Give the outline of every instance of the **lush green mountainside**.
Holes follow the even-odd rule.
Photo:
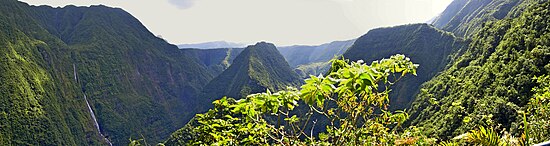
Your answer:
[[[541,0],[454,0],[445,10],[444,12],[433,21],[433,25],[441,29],[455,33],[455,35],[468,38],[481,29],[486,21],[498,20],[506,18],[512,18],[517,17],[527,6],[528,8],[530,2],[537,1]]]
[[[3,52],[1,72],[2,86],[0,90],[2,94],[0,124],[0,142],[7,144],[22,145],[94,145],[103,141],[95,128],[83,96],[86,94],[103,133],[116,145],[125,145],[130,137],[136,138],[142,135],[149,141],[156,142],[167,137],[171,132],[184,125],[200,108],[199,100],[195,96],[212,76],[203,66],[184,54],[176,47],[153,35],[136,19],[123,10],[103,6],[54,8],[46,6],[35,7],[13,0],[3,0],[0,6],[0,20],[3,29],[0,33]]]
[[[60,40],[50,34],[37,23],[28,12],[28,6],[14,0],[0,1],[0,53],[0,83],[0,145],[94,145],[105,144],[100,136],[93,126],[92,120],[86,108],[79,86],[69,73],[73,69],[68,65],[64,66],[60,64],[69,57],[57,53],[66,51],[67,46]]]
[[[212,75],[216,76],[218,75],[230,66],[233,61],[244,49],[242,48],[221,48],[219,49],[181,49],[181,51],[185,54],[190,57],[193,57],[197,59],[197,62],[202,63],[212,74]]]
[[[344,53],[356,40],[348,40],[346,41],[337,41],[316,46],[305,46],[299,45],[283,47],[279,47],[278,49],[288,62],[291,67],[295,68],[301,65],[309,64],[319,62],[327,62],[331,59]]]
[[[323,62],[316,62],[308,64],[300,65],[293,70],[303,78],[309,78],[311,75],[318,76],[318,75],[327,73],[331,66],[330,61],[327,61]]]
[[[274,91],[284,89],[288,86],[292,86],[295,87],[301,85],[301,79],[290,67],[283,57],[278,51],[274,45],[269,43],[261,42],[254,45],[249,46],[242,51],[234,60],[231,66],[211,81],[203,88],[203,97],[211,100],[214,99],[218,99],[224,96],[234,97],[238,98],[253,93],[263,92],[267,89]]]
[[[479,125],[496,128],[509,130],[515,134],[522,130],[522,115],[517,111],[525,111],[525,106],[535,93],[533,87],[541,86],[542,83],[536,81],[534,77],[550,75],[550,5],[547,1],[543,4],[532,1],[527,5],[535,5],[519,17],[511,20],[507,19],[485,23],[483,29],[475,35],[468,50],[449,68],[424,85],[412,106],[411,125],[422,126],[427,134],[445,139],[457,136]],[[537,129],[545,127],[532,127]]]
[[[354,61],[359,60],[363,60],[368,63],[380,58],[389,57],[394,54],[403,54],[407,56],[416,63],[421,64],[418,68],[418,76],[405,78],[394,86],[390,94],[391,102],[391,109],[402,109],[407,108],[420,87],[422,83],[426,82],[446,67],[448,63],[453,61],[467,46],[468,42],[456,37],[450,33],[439,30],[427,24],[413,24],[386,28],[382,28],[374,29],[357,39],[353,45],[343,54],[344,58]]]
[[[288,62],[291,67],[295,69],[295,70],[301,77],[306,78],[310,75],[318,75],[327,72],[330,67],[328,61],[333,58],[341,55],[353,44],[355,40],[348,40],[346,41],[337,41],[316,46],[305,46],[299,45],[283,47],[279,47],[278,49]]]
[[[330,67],[328,61],[336,56],[342,55],[353,43],[356,40],[349,40],[347,41],[337,41],[316,46],[305,46],[299,45],[283,47],[278,47],[279,52],[281,53],[291,67],[301,76],[305,78],[311,75],[317,75],[321,73],[325,73],[328,69]],[[215,77],[228,68],[238,54],[239,55],[244,49],[242,48],[235,48],[201,49],[183,48],[182,50],[187,56],[196,57],[197,61],[207,67]]]

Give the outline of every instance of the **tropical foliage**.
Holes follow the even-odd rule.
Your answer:
[[[409,59],[402,55],[396,55],[386,59],[375,61],[369,65],[362,62],[349,62],[345,60],[333,60],[331,69],[327,76],[311,76],[300,89],[291,88],[274,93],[268,91],[264,93],[252,94],[243,99],[237,100],[225,97],[213,102],[214,108],[203,114],[198,114],[190,124],[173,134],[166,144],[171,145],[183,145],[187,144],[198,145],[204,144],[225,145],[258,145],[263,144],[296,145],[313,144],[317,145],[368,144],[376,145],[380,144],[413,143],[418,142],[417,133],[398,134],[398,131],[407,130],[400,126],[407,119],[408,114],[402,111],[394,112],[386,111],[389,101],[388,94],[391,90],[390,86],[407,74],[416,74],[417,65],[412,63]],[[311,118],[313,114],[319,114],[330,120],[327,125],[317,125],[317,121]],[[314,135],[312,130],[321,126],[325,126],[326,131]],[[293,112],[299,106],[306,106],[307,112],[303,113]],[[424,141],[428,143],[434,141]]]
[[[366,34],[357,39],[353,46],[348,49],[342,56],[353,61],[360,60],[364,60],[368,62],[376,60],[396,54],[403,54],[409,57],[417,63],[423,65],[418,68],[418,77],[413,77],[405,78],[400,82],[395,84],[393,91],[390,95],[391,101],[391,110],[400,110],[408,108],[424,82],[428,81],[438,73],[444,70],[452,62],[466,50],[469,42],[460,38],[456,37],[451,33],[442,31],[434,27],[427,24],[411,24],[384,28],[379,28],[371,30]]]
[[[349,60],[335,60],[329,63],[306,63],[325,60],[334,56],[329,52],[340,54],[352,41],[334,43],[334,51],[327,48],[308,57],[299,58],[303,50],[292,50],[285,53],[288,61],[305,75],[311,73],[322,75],[312,76],[302,82],[273,44],[259,43],[244,49],[221,49],[206,53],[194,50],[181,50],[152,34],[135,18],[121,9],[102,6],[53,8],[48,6],[31,6],[15,0],[1,0],[0,8],[0,145],[106,145],[105,136],[116,145],[156,143],[169,136],[166,145],[440,145],[528,145],[550,140],[550,4],[545,0],[455,0],[456,8],[448,9],[433,26],[426,24],[414,24],[373,30],[353,43],[352,47],[343,54]],[[89,110],[95,111],[100,128],[96,128]],[[390,56],[390,58],[368,64],[361,60],[370,61]],[[83,95],[88,97],[91,108],[87,108]],[[214,98],[213,109],[206,109]],[[439,27],[452,32],[445,32],[434,28]],[[407,112],[399,110],[410,106]],[[298,89],[286,86],[302,86]],[[227,95],[234,98],[218,98]],[[422,65],[418,67],[409,60]],[[464,36],[467,40],[455,36]]]
[[[439,139],[447,140],[467,132],[476,127],[483,126],[493,129],[501,134],[506,135],[501,131],[506,131],[516,137],[521,137],[524,131],[528,131],[529,140],[533,142],[541,142],[548,139],[548,116],[547,112],[548,108],[547,91],[548,81],[547,77],[550,72],[550,34],[549,23],[550,17],[549,2],[540,3],[536,2],[521,15],[517,18],[496,21],[486,23],[481,31],[474,36],[469,49],[449,68],[424,85],[412,106],[411,113],[411,119],[409,124],[425,128],[425,133]],[[529,122],[526,127],[524,121]]]

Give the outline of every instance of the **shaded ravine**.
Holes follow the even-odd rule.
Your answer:
[[[112,146],[112,144],[108,138],[103,135],[100,129],[100,126],[98,122],[97,121],[95,114],[92,109],[87,99],[86,93],[85,92],[83,88],[82,90],[84,98],[85,101],[90,114],[92,119],[93,119],[94,125],[95,126],[97,130],[99,135],[104,138],[105,142],[106,142],[111,146]],[[76,71],[76,67],[74,63],[73,66],[73,70],[76,83],[77,82],[78,82],[77,72]]]

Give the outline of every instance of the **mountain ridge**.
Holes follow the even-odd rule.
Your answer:
[[[181,49],[182,52],[188,56],[195,58],[197,61],[207,67],[207,68],[214,77],[219,75],[220,74],[232,64],[234,59],[245,49],[243,48],[220,48],[218,49]]]
[[[413,77],[414,76],[406,77],[393,86],[393,92],[390,93],[390,109],[394,110],[407,108],[414,98],[414,96],[422,83],[429,80],[439,72],[445,69],[448,63],[453,62],[455,57],[460,55],[469,43],[461,38],[456,38],[453,34],[438,29],[428,24],[410,24],[398,26],[373,29],[366,34],[357,39],[353,45],[343,54],[343,58],[348,59],[352,61],[363,60],[368,63],[381,58],[388,57],[394,54],[403,54],[410,58],[413,62],[420,64],[417,71],[419,76]]]
[[[10,97],[0,102],[3,108],[0,113],[8,115],[16,114],[23,117],[0,120],[0,125],[9,125],[0,129],[0,135],[11,136],[0,138],[3,144],[26,145],[38,145],[42,143],[48,145],[95,145],[106,144],[95,128],[85,103],[83,94],[87,95],[91,107],[104,134],[116,145],[123,145],[129,142],[127,138],[144,136],[148,141],[157,142],[166,137],[173,131],[182,126],[200,109],[195,103],[201,101],[195,96],[212,77],[205,67],[181,52],[178,48],[155,36],[149,31],[134,17],[120,8],[111,8],[104,6],[81,7],[69,6],[62,8],[55,8],[47,6],[33,6],[13,0],[0,1],[2,35],[0,42],[9,54],[1,54],[3,63],[2,70],[3,83],[2,91],[12,91],[1,97]],[[37,102],[31,106],[14,107],[14,103],[23,104],[32,99]],[[35,119],[16,112],[26,112],[38,114]],[[79,82],[74,81],[73,70],[78,73]],[[22,125],[41,125],[27,128],[17,127]],[[34,93],[23,96],[22,93]],[[32,80],[33,76],[40,80]],[[13,58],[24,59],[18,61]],[[45,138],[49,134],[52,138]],[[13,90],[21,88],[26,90]]]
[[[524,118],[529,120],[547,120],[547,118],[535,119],[525,117],[518,112],[526,110],[527,103],[534,98],[534,87],[542,85],[533,77],[546,76],[550,73],[550,52],[548,39],[550,35],[549,25],[550,5],[549,1],[526,1],[525,5],[531,5],[517,18],[486,22],[481,30],[471,37],[472,41],[465,54],[461,56],[446,70],[424,84],[411,107],[411,116],[409,125],[423,126],[427,135],[432,135],[440,139],[450,139],[463,133],[478,125],[495,128],[497,130],[509,131],[517,134],[524,130]],[[546,137],[550,134],[546,131]]]
[[[264,42],[260,42],[254,45],[251,45],[244,49],[234,60],[231,66],[211,81],[204,88],[203,97],[209,99],[217,99],[225,96],[239,98],[252,93],[264,92],[267,89],[274,91],[286,88],[286,86],[297,86],[301,84],[298,76],[291,68],[273,44]]]
[[[242,43],[238,43],[223,41],[215,41],[211,42],[198,43],[190,44],[180,44],[176,46],[181,49],[212,49],[229,48],[243,48],[247,46],[246,44]]]
[[[540,1],[542,0],[455,0],[431,23],[438,28],[452,32],[458,36],[467,38],[480,30],[485,22],[506,19],[517,17],[521,12],[533,2]]]

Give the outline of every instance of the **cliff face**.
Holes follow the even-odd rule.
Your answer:
[[[523,131],[523,116],[517,112],[524,110],[528,101],[533,99],[536,92],[533,87],[544,86],[533,77],[548,76],[550,73],[550,24],[550,2],[531,1],[531,7],[524,12],[519,17],[512,19],[508,19],[485,23],[484,27],[472,37],[472,42],[465,54],[461,56],[446,70],[442,72],[424,85],[411,108],[411,125],[422,126],[427,134],[436,136],[442,139],[449,139],[466,132],[478,125],[497,128],[497,131],[505,129],[514,132]],[[533,113],[527,117],[533,118],[537,113]],[[528,120],[544,120],[548,118],[546,118]]]
[[[261,42],[247,47],[235,58],[231,66],[211,81],[203,90],[203,97],[207,99],[218,99],[224,96],[239,98],[247,95],[251,93],[265,92],[268,88],[273,91],[284,89],[288,86],[298,87],[301,83],[301,79],[291,68],[273,44]]]
[[[439,30],[427,24],[413,24],[386,28],[374,29],[357,39],[353,45],[343,54],[344,58],[354,61],[359,60],[363,60],[369,62],[396,54],[403,54],[410,58],[413,62],[420,64],[418,68],[418,76],[414,76],[406,77],[394,85],[390,94],[391,108],[392,110],[408,108],[421,85],[423,83],[429,80],[439,72],[445,69],[448,63],[452,62],[455,57],[460,55],[464,49],[468,46],[468,42],[456,37],[450,33]]]
[[[0,79],[3,84],[0,88],[1,97],[0,122],[0,143],[11,145],[71,145],[106,144],[95,127],[84,99],[86,95],[101,127],[100,131],[116,145],[125,145],[130,137],[134,138],[144,136],[148,141],[155,142],[167,137],[171,132],[184,125],[201,107],[194,103],[199,101],[195,96],[212,76],[203,66],[184,54],[176,47],[153,35],[136,19],[123,10],[102,6],[82,7],[68,6],[64,8],[54,8],[46,6],[32,6],[13,0],[3,0],[0,7],[1,30],[0,35],[1,54]]]
[[[216,76],[220,74],[232,64],[234,59],[245,49],[243,48],[220,48],[218,49],[181,49],[182,52],[188,56],[196,59],[196,61],[205,66],[208,70],[213,76]]]
[[[481,29],[485,22],[517,17],[524,9],[534,2],[543,1],[545,0],[455,0],[433,21],[433,25],[438,28],[451,32],[458,36],[462,37],[469,38]]]

